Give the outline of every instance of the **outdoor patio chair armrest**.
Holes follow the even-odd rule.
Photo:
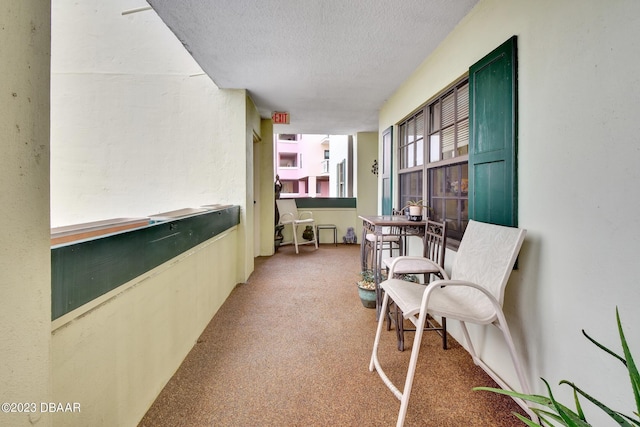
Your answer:
[[[309,219],[313,219],[313,213],[310,211],[299,211],[299,219],[302,220]]]
[[[295,217],[292,213],[286,212],[287,213],[282,213],[280,216],[280,222],[284,222],[287,221],[287,222],[296,220],[295,219]]]
[[[450,288],[454,287],[463,288],[471,288],[479,291],[481,295],[477,294],[469,294],[453,296],[454,305],[465,306],[470,310],[466,313],[460,313],[452,316],[459,320],[468,321],[480,324],[494,323],[495,316],[499,316],[502,311],[501,304],[491,292],[484,287],[475,283],[464,280],[435,280],[428,284],[422,297],[421,308],[429,307],[440,312],[439,307],[435,307],[427,302],[431,293],[437,292],[441,288]],[[445,313],[438,313],[441,315],[447,317]]]

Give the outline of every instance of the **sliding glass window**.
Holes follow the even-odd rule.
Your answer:
[[[426,200],[429,207],[429,218],[448,223],[448,239],[460,240],[468,222],[468,162],[469,140],[469,81],[465,78],[442,91],[438,97],[426,104],[405,120],[398,124],[398,184],[398,208],[406,206],[408,200]]]

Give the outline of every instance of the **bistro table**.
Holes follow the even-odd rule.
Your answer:
[[[376,292],[376,317],[379,318],[382,301],[382,293],[379,287],[381,281],[382,271],[382,254],[381,245],[384,236],[387,230],[395,228],[400,231],[401,236],[424,236],[426,220],[414,221],[403,215],[384,215],[380,216],[358,216],[363,222],[363,232],[361,242],[361,259],[365,260],[366,250],[365,246],[367,241],[366,237],[368,233],[374,235],[373,250],[373,267]]]

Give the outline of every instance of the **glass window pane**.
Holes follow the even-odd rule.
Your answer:
[[[440,160],[440,138],[439,134],[435,134],[430,136],[430,141],[429,145],[430,145],[429,161],[431,162],[435,162]]]
[[[407,144],[409,144],[413,142],[415,138],[415,121],[412,117],[407,123]]]
[[[424,162],[424,115],[425,114],[421,113],[416,116],[416,141],[415,148],[416,160],[416,165],[422,165]]]
[[[468,201],[467,197],[468,189],[468,163],[460,164],[431,169],[429,171],[429,206],[432,208],[431,213],[431,217],[439,221],[447,221],[448,231],[448,237],[455,239],[461,239],[465,228],[468,222]]]
[[[402,148],[401,152],[400,153],[400,169],[403,169],[407,167],[407,152],[406,148]]]
[[[443,220],[445,214],[444,205],[445,201],[443,198],[442,200],[438,199],[434,199],[429,205],[430,209],[430,216],[429,214],[430,219],[441,222],[445,222]]]
[[[445,168],[446,172],[446,188],[445,186],[446,195],[450,197],[455,197],[459,196],[460,192],[460,167],[451,167],[449,168]]]
[[[406,167],[411,167],[415,166],[415,144],[411,144],[407,146],[407,162]]]
[[[432,169],[431,180],[432,196],[436,197],[440,197],[444,196],[445,180],[445,168],[438,168],[433,170]]]
[[[458,123],[457,151],[457,154],[459,155],[468,154],[469,136],[469,122],[468,118]]]
[[[424,118],[422,113],[420,113],[420,114],[416,116],[416,140],[421,140],[424,136]]]
[[[442,159],[448,159],[454,157],[454,147],[455,138],[454,127],[451,127],[443,129],[442,134]]]
[[[408,200],[419,200],[423,198],[422,184],[423,182],[423,175],[422,171],[416,171],[414,172],[405,173],[400,175],[399,184],[399,208],[406,206]]]
[[[447,223],[448,230],[453,231],[459,231],[460,227],[459,214],[460,201],[456,199],[447,199],[445,205],[445,215],[444,217]]]
[[[440,103],[438,102],[436,103],[430,107],[429,111],[430,119],[429,132],[433,133],[434,132],[440,129]]]
[[[404,158],[404,149],[406,129],[406,124],[401,124],[398,128],[398,164],[400,169],[404,168],[405,161]]]
[[[461,170],[460,177],[461,175],[461,196],[464,198],[468,197],[468,163],[464,163],[466,164],[462,164],[460,168]]]
[[[463,118],[468,117],[469,113],[469,87],[468,83],[466,83],[458,89],[457,94],[457,119],[459,120]]]
[[[453,92],[446,96],[442,101],[442,127],[450,126],[454,123],[455,113],[455,96]]]
[[[383,135],[383,148],[382,152],[383,158],[381,164],[381,173],[384,175],[388,174],[391,170],[391,154],[392,140],[392,136],[391,131]]]

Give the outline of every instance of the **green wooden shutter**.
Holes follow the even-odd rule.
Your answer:
[[[392,126],[383,132],[382,140],[383,144],[382,154],[383,156],[379,166],[379,172],[381,176],[382,184],[382,215],[391,215],[392,211],[392,197],[391,199],[392,175],[391,171],[392,165]]]
[[[517,52],[516,37],[514,36],[471,67],[469,72],[470,140],[469,165],[469,218],[484,222],[517,227]]]

